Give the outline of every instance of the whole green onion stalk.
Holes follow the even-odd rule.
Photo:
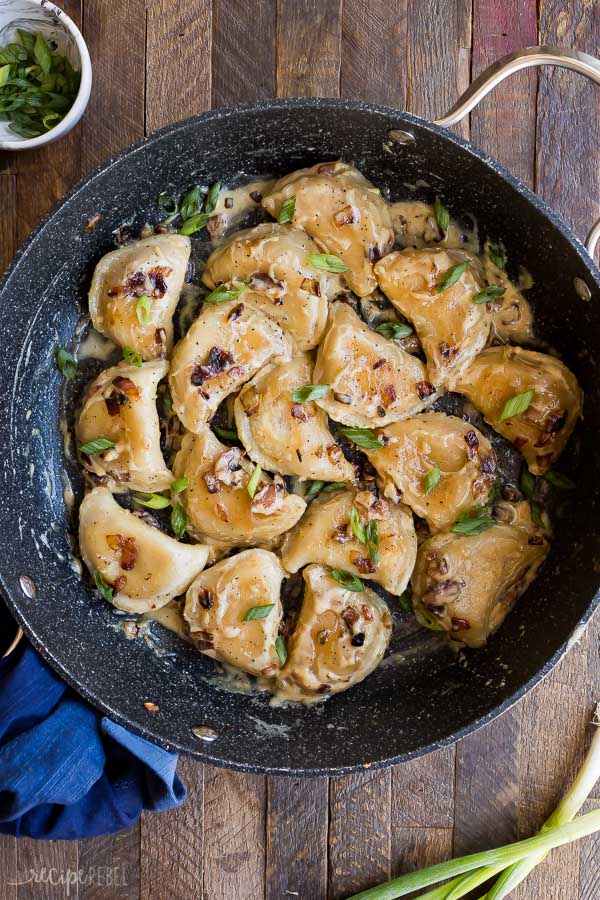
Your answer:
[[[600,808],[577,818],[576,817],[600,776],[600,727],[597,727],[584,762],[573,784],[536,836],[513,844],[433,865],[422,870],[404,875],[353,896],[348,900],[393,900],[442,881],[446,883],[419,895],[419,900],[457,900],[500,873],[497,881],[481,900],[502,900],[544,859],[550,850],[600,830]],[[593,722],[595,726],[600,726],[600,703]]]

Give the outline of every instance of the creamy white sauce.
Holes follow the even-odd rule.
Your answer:
[[[100,334],[91,326],[84,338],[79,343],[77,349],[77,358],[79,362],[86,359],[95,359],[103,361],[107,361],[118,347],[114,342]]]

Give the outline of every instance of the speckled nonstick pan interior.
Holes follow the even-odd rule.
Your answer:
[[[554,665],[598,603],[599,481],[597,474],[597,434],[600,427],[600,383],[597,351],[600,346],[600,273],[580,243],[547,207],[489,158],[435,125],[384,107],[332,100],[275,101],[213,112],[166,129],[122,153],[81,183],[50,213],[21,250],[0,288],[0,361],[2,490],[0,494],[1,586],[11,608],[40,652],[81,694],[118,721],[160,743],[219,765],[260,772],[341,773],[368,764],[381,766],[422,754],[455,740],[499,714],[540,680]],[[159,220],[154,198],[163,190],[179,193],[195,182],[233,184],[245,175],[282,174],[300,166],[340,157],[355,161],[364,174],[395,199],[441,195],[455,215],[474,215],[483,236],[504,240],[512,276],[523,263],[536,282],[530,293],[539,337],[558,350],[585,390],[585,412],[560,467],[576,476],[577,490],[563,493],[554,512],[555,540],[543,571],[485,649],[454,656],[409,618],[400,616],[393,660],[352,690],[315,707],[270,707],[266,696],[229,693],[213,678],[214,664],[156,625],[154,641],[128,640],[118,627],[110,606],[80,580],[72,566],[62,479],[66,466],[58,420],[63,382],[53,363],[56,344],[70,346],[77,321],[86,306],[86,289],[95,261],[114,246],[113,230],[127,222],[134,233],[145,223]],[[409,145],[387,140],[389,129],[408,129],[416,139]],[[217,738],[208,744],[194,736],[191,728],[203,725],[213,729]],[[591,302],[581,300],[573,285],[579,277],[591,290]],[[102,218],[93,232],[84,234],[83,224],[97,212]],[[157,703],[159,712],[147,712],[144,701]]]

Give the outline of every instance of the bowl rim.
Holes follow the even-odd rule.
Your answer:
[[[73,36],[79,53],[81,78],[79,90],[72,106],[62,120],[54,128],[42,135],[32,138],[9,140],[0,140],[0,150],[11,151],[19,151],[32,149],[49,144],[68,133],[80,120],[88,104],[91,92],[92,82],[92,67],[91,60],[87,45],[79,28],[64,10],[47,0],[25,0],[30,4],[42,8],[55,16]]]

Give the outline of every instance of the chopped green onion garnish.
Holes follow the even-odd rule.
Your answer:
[[[367,523],[366,530],[366,542],[368,549],[370,558],[373,564],[378,565],[380,560],[379,547],[379,534],[377,520],[371,520]]]
[[[496,267],[504,271],[506,264],[506,254],[503,248],[499,245],[490,243],[487,247],[487,252],[489,257]]]
[[[152,493],[147,493],[143,494],[132,494],[132,500],[137,504],[152,509],[158,510],[163,509],[170,505],[170,501],[167,497],[160,494]]]
[[[330,482],[332,483],[327,483],[323,489],[323,493],[329,493],[338,491],[346,489],[347,485],[346,482]]]
[[[405,613],[411,613],[413,609],[411,596],[409,590],[407,589],[398,597],[398,601],[401,611]]]
[[[225,284],[220,285],[212,291],[204,298],[204,302],[211,303],[218,303],[227,302],[236,299],[247,289],[247,283],[243,283],[236,287],[228,286]]]
[[[99,570],[95,569],[93,573],[93,577],[97,589],[104,600],[112,604],[113,596],[113,587],[108,584]]]
[[[434,205],[434,213],[436,221],[440,229],[444,232],[448,231],[450,220],[450,215],[448,210],[442,203],[439,197],[436,197]]]
[[[489,516],[489,512],[487,507],[476,507],[471,510],[463,513],[459,516],[451,531],[456,534],[467,535],[476,535],[486,530],[495,524],[495,520]]]
[[[466,260],[451,267],[445,271],[441,279],[434,288],[437,294],[445,291],[455,284],[460,278],[466,270],[468,264]]]
[[[520,415],[526,411],[532,402],[534,395],[534,390],[530,389],[507,400],[497,422],[501,422],[513,417]]]
[[[123,359],[130,365],[137,367],[142,367],[143,363],[141,354],[137,351],[129,347],[123,347],[122,351]]]
[[[369,429],[350,427],[343,427],[339,426],[337,431],[344,437],[356,445],[364,449],[381,449],[385,444]]]
[[[281,665],[284,665],[287,659],[288,655],[286,646],[284,640],[281,636],[278,636],[275,642],[275,649],[278,657],[280,661]]]
[[[534,500],[530,500],[530,508],[532,520],[535,525],[540,528],[544,526],[542,515],[542,509],[539,503]]]
[[[332,569],[330,574],[333,579],[347,589],[354,592],[360,592],[364,590],[364,586],[361,580],[348,571],[337,569]]]
[[[331,254],[309,254],[307,258],[308,263],[316,268],[324,270],[333,273],[342,273],[348,271],[348,268],[342,260],[338,256]]]
[[[203,212],[195,215],[186,220],[182,225],[180,229],[180,233],[188,236],[193,234],[205,227],[210,217],[207,213]]]
[[[308,502],[316,497],[323,489],[325,485],[325,482],[317,480],[313,480],[309,485],[304,495],[304,500]]]
[[[201,194],[200,189],[196,187],[184,194],[181,200],[180,207],[180,214],[183,221],[184,222],[199,213],[201,208]]]
[[[526,499],[531,500],[534,494],[536,481],[535,476],[531,474],[526,465],[524,464],[521,470],[519,484],[520,489]]]
[[[173,481],[171,485],[171,491],[175,494],[180,493],[186,490],[189,486],[189,482],[188,478],[184,476]]]
[[[53,129],[63,118],[73,104],[79,90],[80,73],[75,71],[66,56],[56,51],[51,50],[42,33],[16,29],[17,40],[0,48],[0,118],[8,123],[8,130],[23,137],[29,138],[39,136]]]
[[[575,482],[565,475],[554,470],[550,470],[542,477],[547,481],[557,488],[571,490],[576,488]]]
[[[158,196],[157,200],[157,204],[160,210],[170,216],[175,217],[179,212],[179,204],[177,198],[173,195],[169,194],[165,192],[161,192]]]
[[[357,509],[353,506],[350,511],[349,522],[352,531],[357,540],[362,544],[366,544],[366,531],[360,520],[360,516]]]
[[[472,302],[476,304],[482,304],[496,299],[502,296],[506,292],[506,288],[499,285],[489,285],[472,297]]]
[[[374,328],[374,330],[388,339],[402,339],[408,337],[413,333],[413,328],[409,325],[404,323],[384,322]]]
[[[433,631],[442,631],[443,627],[429,611],[420,606],[415,609],[415,616],[421,625]]]
[[[208,214],[212,213],[215,209],[217,204],[218,198],[221,188],[221,182],[215,182],[210,187],[207,193],[204,205],[204,212]]]
[[[115,447],[115,443],[108,439],[101,437],[90,441],[79,446],[79,452],[86,455],[92,455],[106,451]]]
[[[230,429],[223,428],[218,426],[212,426],[212,429],[217,436],[222,439],[227,440],[238,440],[238,436],[237,431]]]
[[[424,479],[424,493],[427,494],[435,488],[439,483],[441,479],[441,471],[438,465],[428,471]]]
[[[136,312],[139,323],[143,326],[147,325],[150,320],[152,302],[150,298],[147,294],[142,294],[138,299],[136,303]]]
[[[292,221],[295,213],[296,198],[295,195],[285,200],[281,206],[278,218],[278,223],[284,224]]]
[[[250,497],[254,498],[257,489],[259,484],[262,473],[262,467],[257,463],[247,485],[247,490]]]
[[[295,403],[302,403],[321,398],[327,394],[330,389],[330,385],[324,384],[317,384],[315,385],[310,385],[299,388],[293,391],[291,395],[292,399]]]
[[[171,515],[171,527],[177,539],[180,539],[185,533],[188,522],[187,516],[181,503],[177,502],[173,507]]]
[[[61,347],[56,350],[56,363],[59,370],[63,376],[68,380],[72,379],[76,373],[77,363],[73,355],[64,348]]]
[[[274,603],[251,607],[245,614],[242,619],[242,622],[266,618],[274,607]]]

